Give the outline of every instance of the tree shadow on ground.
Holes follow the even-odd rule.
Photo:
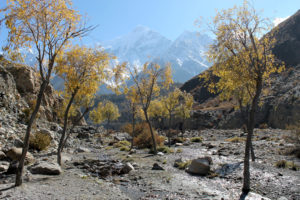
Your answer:
[[[238,162],[236,163],[231,163],[222,165],[222,166],[214,171],[218,174],[219,174],[219,177],[223,177],[230,174],[239,169],[241,169],[240,165],[244,162]]]

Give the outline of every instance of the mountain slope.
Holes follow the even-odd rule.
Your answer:
[[[274,77],[270,94],[267,96],[263,97],[264,103],[258,114],[257,125],[265,123],[272,127],[279,128],[284,128],[289,124],[294,124],[300,121],[300,62],[300,10],[272,31],[276,31],[274,35],[276,42],[273,51],[276,57],[286,63],[287,67],[286,71]],[[202,120],[203,125],[212,124],[209,126],[213,127],[234,128],[241,126],[238,113],[233,110],[233,106],[227,106],[227,109],[222,106],[215,94],[209,93],[203,81],[196,76],[187,82],[180,88],[183,90],[192,93],[196,101],[200,104],[199,109],[195,113],[194,117]],[[193,119],[189,126],[197,126],[193,123],[200,120]],[[212,79],[216,77],[211,77]]]

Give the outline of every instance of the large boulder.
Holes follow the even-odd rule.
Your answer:
[[[57,175],[61,174],[62,171],[60,166],[56,163],[52,163],[44,162],[44,161],[30,167],[29,169],[32,174],[36,174],[49,175]]]
[[[6,152],[6,156],[12,160],[15,161],[19,161],[21,157],[22,153],[22,148],[18,148],[14,147],[12,148]],[[34,157],[33,156],[30,152],[27,152],[25,159],[25,164],[27,164],[34,163],[35,161]]]
[[[200,158],[192,160],[191,164],[190,164],[186,170],[189,173],[197,175],[205,176],[209,174],[210,170],[211,159],[210,157],[206,157],[204,158]]]

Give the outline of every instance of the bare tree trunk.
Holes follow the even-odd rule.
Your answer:
[[[132,134],[131,145],[130,150],[132,150],[134,145],[135,130],[135,111],[133,111],[132,118]]]
[[[109,132],[109,124],[110,122],[108,118],[107,123],[106,127],[107,126],[106,130],[108,131],[106,133],[108,136]]]
[[[252,162],[255,162],[256,157],[255,154],[253,146],[253,142],[251,138],[250,151],[251,149],[251,158]],[[253,138],[253,133],[252,136]]]
[[[35,120],[41,104],[44,92],[49,82],[45,80],[44,79],[41,85],[37,98],[37,100],[33,113],[32,113],[27,127],[23,145],[22,153],[21,158],[20,158],[18,167],[16,171],[16,175],[15,186],[19,186],[22,185],[22,176],[26,155],[28,151],[29,147],[29,139],[31,131],[32,126]]]
[[[90,108],[89,106],[88,108],[86,108],[84,112],[73,125],[70,130],[69,130],[65,139],[63,142],[61,149],[61,153],[62,152],[66,144],[66,143],[70,136],[72,131],[76,125],[80,122],[85,115],[89,112]]]
[[[244,178],[243,183],[243,187],[242,189],[243,193],[247,194],[250,190],[250,154],[252,143],[252,139],[255,121],[255,115],[258,104],[260,93],[261,95],[262,85],[262,81],[260,77],[259,77],[258,81],[257,79],[256,91],[255,95],[253,99],[251,109],[249,115],[249,122],[247,127],[248,131],[247,139],[246,140],[245,151],[244,166],[244,170],[243,174]]]
[[[170,148],[171,144],[171,117],[172,117],[170,113],[169,118],[169,124],[168,137],[168,145]]]
[[[66,109],[64,115],[64,124],[62,133],[59,144],[57,152],[57,162],[60,166],[61,164],[61,154],[63,147],[64,142],[67,128],[68,122],[68,114],[74,99],[76,95],[77,91],[75,89],[75,91],[72,95],[70,100],[69,101]]]
[[[154,153],[156,156],[157,152],[156,143],[155,137],[153,131],[153,127],[152,129],[151,123],[148,117],[147,111],[144,110],[145,117],[147,122],[148,123],[152,138],[153,148]]]
[[[248,113],[249,108],[247,105],[244,111],[244,108],[242,104],[242,100],[240,98],[239,103],[241,113],[242,119],[246,125],[247,123],[248,125],[247,111]],[[253,143],[251,139],[250,149],[251,155],[251,159],[254,163],[256,158],[255,155],[254,149],[253,147]],[[247,129],[244,129],[244,133],[247,133],[248,126],[247,124]],[[253,132],[252,135],[253,137]]]

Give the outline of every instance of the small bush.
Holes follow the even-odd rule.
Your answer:
[[[193,161],[189,160],[188,161],[182,162],[176,162],[176,167],[181,170],[185,170],[191,163]]]
[[[267,129],[268,128],[268,124],[267,123],[263,123],[259,125],[259,129]]]
[[[116,143],[113,145],[115,148],[119,148],[125,146],[131,146],[131,143],[129,141],[125,140],[121,141],[120,141]]]
[[[300,121],[295,125],[290,125],[286,127],[289,130],[291,130],[291,134],[285,137],[284,139],[288,142],[293,143],[300,144]]]
[[[38,132],[39,133],[36,133],[30,137],[29,142],[29,147],[32,149],[38,150],[39,151],[44,150],[50,145],[51,141],[51,139],[49,135]]]
[[[131,135],[132,137],[132,125],[133,124],[127,123],[121,127],[121,131],[125,132]]]
[[[190,141],[195,143],[199,143],[203,141],[203,138],[201,137],[192,137]]]
[[[235,143],[237,143],[244,142],[246,139],[247,138],[237,137],[232,137],[234,138],[229,138],[224,141]]]
[[[178,137],[173,139],[174,143],[184,143],[186,140],[186,138]]]
[[[276,167],[278,168],[291,169],[296,171],[300,169],[300,167],[293,162],[288,161],[284,160],[279,160],[281,161],[277,161],[275,164]]]
[[[114,147],[110,146],[105,147],[105,150],[110,150]]]
[[[127,146],[122,146],[121,148],[120,146],[120,151],[130,151],[130,148]]]
[[[158,153],[159,152],[162,152],[166,154],[171,153],[171,149],[169,147],[163,146],[161,146],[157,148]]]
[[[140,123],[136,125],[135,131],[134,146],[138,147],[139,148],[152,148],[152,139],[150,130],[148,124],[144,123]],[[154,137],[156,141],[157,146],[162,146],[165,139],[164,137],[158,135],[154,129]]]
[[[182,153],[184,151],[180,148],[178,149],[177,149],[176,153]]]

